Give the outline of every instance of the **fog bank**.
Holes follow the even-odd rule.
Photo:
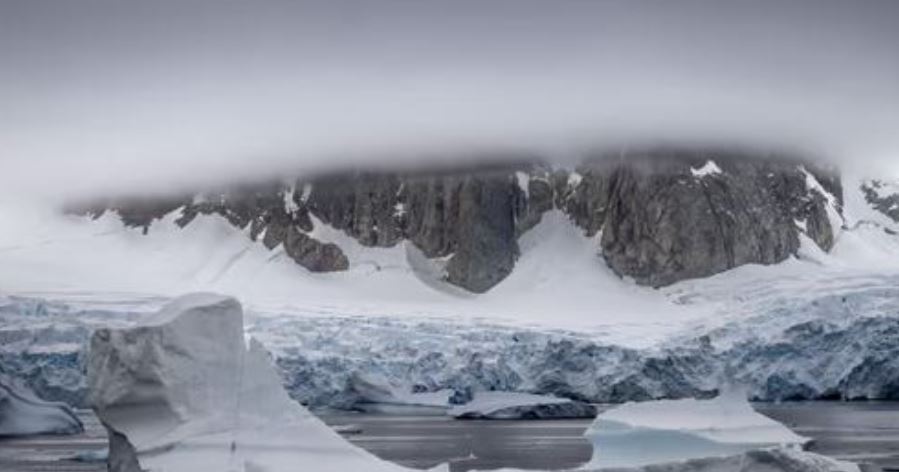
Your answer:
[[[729,142],[766,148],[791,147],[839,161],[841,165],[876,175],[899,173],[899,3],[890,0],[777,2],[649,1],[630,2],[503,0],[424,2],[381,0],[140,2],[12,0],[0,3],[0,158],[3,164],[0,182],[4,198],[65,197],[143,189],[154,191],[285,172],[308,172],[348,165],[374,166],[456,162],[486,154],[532,153],[565,162],[586,149],[611,143],[652,141]]]

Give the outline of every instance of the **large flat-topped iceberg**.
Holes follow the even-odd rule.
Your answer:
[[[142,469],[157,472],[238,471],[267,472],[313,470],[322,472],[356,470],[391,472],[406,470],[379,459],[348,443],[303,407],[289,399],[263,347],[252,340],[248,349],[244,341],[242,308],[235,299],[211,294],[195,294],[176,299],[146,323],[132,328],[98,330],[92,337],[88,365],[88,381],[93,409],[110,433],[109,469],[113,472],[137,472]]]
[[[43,401],[25,386],[10,378],[0,375],[0,437],[9,436],[22,436],[44,434],[75,434],[83,431],[82,423],[68,405],[61,403]]]
[[[600,414],[585,434],[594,442],[594,455],[590,465],[596,467],[631,467],[700,458],[736,455],[750,450],[782,446],[799,448],[808,441],[777,422],[754,411],[744,396],[724,395],[711,400],[666,400],[636,403],[628,403]]]
[[[448,412],[450,416],[467,419],[510,419],[591,418],[596,415],[596,409],[591,405],[581,402],[551,396],[512,392],[488,392],[483,391],[475,393],[473,399],[468,403],[451,408]]]

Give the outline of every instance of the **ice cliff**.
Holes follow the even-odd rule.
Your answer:
[[[143,469],[165,472],[208,470],[225,471],[290,471],[313,467],[319,471],[361,470],[386,472],[405,470],[376,458],[350,444],[286,395],[264,349],[254,340],[247,349],[244,341],[242,308],[235,299],[209,294],[193,294],[174,300],[153,317],[134,327],[121,329],[99,329],[92,337],[88,365],[88,384],[92,407],[110,434],[109,468],[113,472],[137,472]]]
[[[20,382],[8,377],[0,375],[0,438],[7,436],[22,436],[44,434],[74,434],[83,431],[83,425],[69,405],[59,402],[50,402],[40,399],[29,389]]]

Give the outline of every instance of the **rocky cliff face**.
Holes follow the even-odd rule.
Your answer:
[[[516,239],[538,223],[545,212],[558,208],[589,235],[601,234],[597,251],[615,272],[647,285],[660,286],[689,278],[708,276],[747,263],[772,264],[783,260],[798,251],[801,232],[827,251],[834,243],[834,217],[840,210],[842,191],[837,173],[788,157],[759,156],[737,151],[660,149],[594,156],[574,170],[554,170],[540,163],[527,162],[428,172],[345,172],[299,179],[286,184],[266,184],[173,198],[119,200],[96,205],[87,212],[98,216],[104,209],[116,210],[126,225],[149,229],[155,219],[180,208],[179,225],[186,226],[199,214],[219,214],[239,228],[249,228],[250,236],[271,249],[281,244],[294,261],[311,271],[338,271],[348,269],[349,261],[340,246],[316,238],[316,227],[325,224],[342,231],[366,247],[389,247],[408,240],[428,257],[445,259],[445,280],[473,292],[485,292],[505,278],[513,269],[519,250]]]

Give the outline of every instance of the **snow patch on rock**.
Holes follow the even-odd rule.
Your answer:
[[[844,220],[840,210],[840,204],[837,198],[823,187],[815,176],[803,166],[799,166],[799,170],[804,174],[806,181],[806,188],[811,192],[813,191],[818,193],[826,200],[825,208],[832,230],[833,234],[835,238],[839,235],[844,224]]]
[[[526,199],[530,198],[529,197],[529,190],[530,176],[525,172],[521,171],[517,171],[515,174],[516,181],[519,188],[524,194]]]
[[[699,168],[695,168],[691,167],[691,171],[692,175],[696,178],[701,178],[713,175],[721,174],[723,172],[718,165],[712,160],[708,160],[703,166]]]

